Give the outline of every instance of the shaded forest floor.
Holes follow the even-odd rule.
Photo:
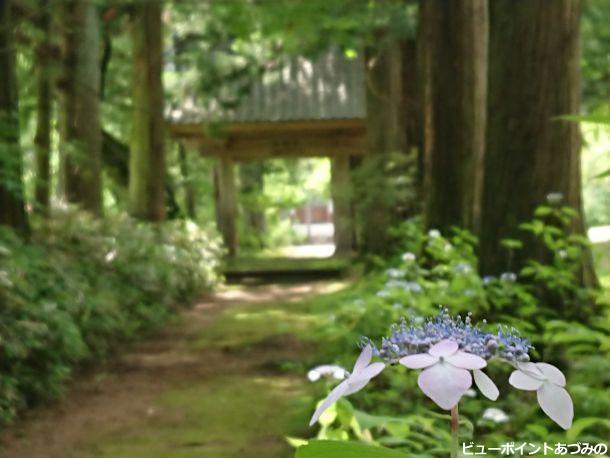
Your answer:
[[[316,317],[299,310],[299,303],[316,295],[341,289],[342,284],[326,282],[307,283],[227,288],[203,299],[162,332],[115,357],[111,362],[76,380],[62,401],[57,405],[35,410],[23,421],[2,435],[3,448],[0,455],[5,458],[99,458],[290,457],[292,453],[284,438],[288,435],[307,435],[307,423],[314,401],[304,375],[313,345],[298,337],[305,335]]]

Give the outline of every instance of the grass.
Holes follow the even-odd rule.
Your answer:
[[[240,456],[263,456],[271,458],[284,457],[291,453],[287,443],[278,442],[277,437],[281,437],[288,431],[300,431],[304,429],[303,419],[308,415],[311,401],[306,392],[305,380],[292,376],[263,376],[251,377],[230,376],[204,380],[199,383],[177,388],[164,394],[152,408],[158,414],[142,420],[137,431],[119,432],[107,437],[93,447],[95,458],[192,458],[206,456],[221,458]]]
[[[222,271],[239,273],[250,272],[281,271],[285,272],[298,271],[311,271],[324,270],[343,271],[347,269],[351,266],[351,259],[341,257],[321,258],[296,258],[274,257],[256,257],[240,257],[227,261]]]

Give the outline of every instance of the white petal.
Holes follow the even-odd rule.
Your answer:
[[[357,373],[352,374],[347,380],[349,384],[357,383],[363,381],[367,382],[379,374],[385,368],[385,364],[380,362],[376,362],[371,364],[362,370]]]
[[[307,377],[311,382],[314,382],[320,379],[321,375],[319,372],[314,369],[313,369],[308,372]]]
[[[509,420],[509,416],[502,410],[497,408],[492,407],[488,408],[483,412],[482,419],[493,421],[495,423],[503,423]]]
[[[310,426],[317,422],[320,417],[324,411],[345,394],[349,387],[347,381],[342,382],[334,388],[324,400],[317,408],[312,417],[309,424]]]
[[[368,379],[361,381],[357,381],[353,383],[349,383],[347,391],[342,395],[344,396],[348,396],[357,392],[364,388],[368,383],[369,383],[370,379]]]
[[[426,395],[432,399],[435,403],[445,410],[449,410],[457,404],[461,397],[470,387],[472,383],[472,378],[470,374],[467,370],[457,368],[449,364],[443,363],[438,363],[421,372],[418,378],[418,385]]]
[[[546,363],[536,363],[536,367],[542,372],[547,379],[553,383],[562,387],[566,385],[566,380],[564,374],[556,367],[550,364]]]
[[[465,369],[479,369],[483,368],[487,365],[486,361],[482,358],[476,355],[461,351],[457,351],[457,352],[445,358],[447,362],[457,367]]]
[[[545,376],[538,367],[536,363],[527,362],[517,364],[518,369],[530,376],[537,379],[544,380]]]
[[[428,367],[438,362],[438,357],[433,356],[427,353],[423,353],[421,354],[417,354],[406,356],[400,359],[399,363],[409,368],[414,369],[418,369]]]
[[[545,382],[537,392],[537,396],[538,402],[545,413],[549,417],[565,430],[571,428],[573,417],[573,405],[571,397],[565,389],[550,382]]]
[[[498,398],[499,394],[499,390],[491,379],[485,373],[478,369],[473,370],[474,381],[476,385],[482,394],[490,400],[494,401]]]
[[[367,345],[362,351],[354,365],[352,372],[354,374],[362,370],[368,365],[371,360],[372,356],[372,349],[371,345]]]
[[[520,370],[516,370],[511,373],[509,379],[509,383],[514,387],[518,389],[525,390],[537,390],[543,384],[542,380],[535,378],[524,372]]]
[[[432,346],[429,350],[429,353],[434,356],[448,356],[454,353],[458,350],[458,344],[451,340],[445,339]]]

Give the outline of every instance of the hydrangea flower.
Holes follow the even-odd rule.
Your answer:
[[[563,198],[563,194],[560,192],[552,192],[548,194],[547,194],[546,198],[548,203],[553,204],[558,204],[562,202]]]
[[[538,402],[544,412],[554,421],[566,430],[570,428],[573,418],[573,404],[570,396],[565,388],[566,382],[565,376],[559,369],[552,365],[547,363],[530,363],[520,363],[517,370],[513,371],[509,379],[509,383],[517,389],[536,391]]]
[[[387,281],[384,288],[393,289],[400,289],[406,291],[406,292],[419,293],[423,290],[419,283],[413,281],[399,280],[392,279]]]
[[[494,383],[489,376],[479,369],[473,369],[473,375],[474,381],[477,387],[482,394],[487,398],[493,401],[497,400],[499,396],[499,391],[497,387]]]
[[[390,278],[394,279],[403,278],[405,274],[405,271],[400,269],[395,268],[391,268],[386,270],[386,275]]]
[[[452,340],[458,344],[461,350],[478,356],[487,361],[493,357],[513,363],[529,361],[528,351],[532,348],[528,340],[524,338],[513,328],[498,327],[497,333],[486,332],[477,325],[473,325],[469,314],[464,320],[460,317],[451,317],[446,308],[441,308],[436,318],[429,318],[424,320],[412,319],[408,322],[404,320],[392,327],[390,336],[383,339],[381,347],[377,351],[380,357],[390,364],[396,363],[400,358],[413,354],[428,352],[431,346],[445,339]]]
[[[377,355],[387,364],[399,363],[411,369],[423,369],[418,378],[418,385],[426,395],[442,408],[451,411],[457,417],[457,405],[462,397],[469,391],[473,381],[484,396],[495,401],[499,395],[499,390],[491,379],[482,370],[490,360],[504,361],[517,369],[510,376],[509,383],[519,389],[536,391],[539,404],[544,412],[565,430],[571,426],[573,418],[573,405],[569,393],[565,390],[566,379],[559,369],[549,364],[530,362],[529,351],[532,347],[527,339],[523,338],[515,329],[498,326],[496,333],[488,332],[471,323],[471,318],[451,317],[446,308],[442,308],[436,318],[423,320],[415,318],[408,323],[404,320],[398,325],[393,326],[391,335],[383,340],[379,350],[368,339],[364,339],[364,348],[350,376],[336,387],[320,405],[312,417],[310,425],[316,422],[324,410],[341,397],[357,392],[384,369],[386,364],[380,362],[369,364],[373,355]]]
[[[428,232],[428,236],[431,238],[437,238],[441,237],[441,234],[439,230],[437,229],[430,229]]]
[[[423,353],[406,356],[399,360],[400,364],[412,369],[423,369],[418,378],[418,385],[427,396],[443,409],[449,410],[457,404],[462,396],[472,386],[472,377],[468,370],[480,369],[486,366],[486,361],[478,356],[459,350],[459,346],[455,341],[446,339],[432,346],[427,353]]]
[[[495,423],[504,423],[509,420],[509,416],[502,410],[497,408],[492,407],[488,408],[483,412],[482,419],[491,421]]]
[[[463,274],[467,274],[469,273],[473,270],[471,265],[465,262],[458,262],[453,268],[454,272],[456,273]]]
[[[313,368],[308,372],[307,377],[312,383],[318,380],[322,377],[331,377],[338,380],[342,380],[349,374],[343,367],[336,365],[321,365]]]
[[[316,423],[324,411],[343,396],[347,396],[361,390],[370,380],[378,375],[385,368],[385,364],[380,362],[370,363],[373,354],[373,350],[372,346],[368,345],[363,349],[354,366],[351,374],[331,391],[324,401],[318,406],[311,419],[309,425]]]
[[[416,256],[414,253],[410,252],[405,252],[401,257],[404,262],[413,262],[416,260]]]
[[[500,279],[501,280],[505,282],[513,283],[516,282],[517,278],[517,277],[516,273],[512,272],[505,272],[501,274]]]

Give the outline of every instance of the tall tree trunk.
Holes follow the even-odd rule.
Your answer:
[[[490,3],[490,58],[487,151],[484,187],[481,251],[482,272],[494,274],[510,268],[519,269],[524,257],[543,260],[545,251],[541,245],[529,241],[523,256],[518,253],[509,267],[509,255],[497,243],[503,238],[520,236],[519,224],[532,218],[535,207],[546,202],[548,193],[562,193],[564,203],[577,209],[580,215],[575,228],[579,233],[584,233],[581,206],[580,138],[578,125],[553,119],[560,115],[578,113],[580,106],[580,46],[579,29],[581,5],[580,0],[530,0],[526,1],[494,0]],[[588,278],[594,277],[591,269],[586,269]]]
[[[64,71],[62,83],[63,89],[61,116],[62,171],[65,197],[69,202],[79,204],[85,209],[97,214],[102,214],[102,189],[101,158],[102,138],[99,108],[100,69],[99,56],[100,41],[99,14],[96,4],[88,1],[80,0],[70,0],[64,6],[65,35],[64,40]]]
[[[151,2],[139,2],[134,7],[133,41],[134,65],[133,98],[133,124],[132,129],[129,184],[130,210],[133,216],[147,221],[160,221],[165,219],[165,170],[163,100],[162,71],[162,3],[157,1]]]
[[[424,79],[424,127],[424,192],[426,197],[425,220],[427,226],[443,229],[456,225],[478,232],[482,178],[481,174],[485,143],[488,16],[487,0],[421,0],[420,5],[420,18],[421,36],[426,40],[422,60]]]
[[[403,92],[402,53],[401,43],[381,32],[379,38],[380,45],[375,49],[367,49],[365,66],[367,114],[366,118],[368,151],[361,165],[361,183],[354,189],[356,198],[359,203],[358,214],[361,221],[362,248],[365,252],[373,254],[385,254],[389,249],[390,239],[387,231],[392,224],[394,207],[397,197],[387,176],[392,154],[406,152],[406,130],[404,116]]]
[[[3,75],[0,79],[0,223],[12,227],[23,234],[28,234],[28,224],[24,202],[22,168],[22,156],[19,144],[18,106],[16,72],[14,54],[13,33],[10,6],[10,0],[0,0],[0,75]]]
[[[178,144],[179,154],[179,159],[180,169],[183,181],[184,199],[185,212],[187,217],[193,220],[196,218],[196,208],[195,195],[192,183],[192,179],[189,167],[187,153],[185,145],[181,142]]]
[[[39,4],[40,10],[38,24],[42,39],[36,50],[37,76],[37,121],[34,141],[35,147],[35,209],[43,215],[48,215],[50,204],[50,191],[51,177],[50,172],[51,138],[52,102],[52,87],[50,63],[52,53],[50,48],[51,34],[51,21],[50,10],[47,0],[42,0]]]
[[[404,114],[404,123],[406,130],[406,135],[408,154],[415,154],[415,183],[416,189],[414,193],[417,197],[417,205],[411,209],[413,213],[420,213],[420,209],[423,180],[423,128],[421,84],[419,77],[421,63],[419,61],[419,45],[417,36],[405,40],[402,44],[402,56],[403,60],[402,65],[402,81],[403,91],[402,99]]]

